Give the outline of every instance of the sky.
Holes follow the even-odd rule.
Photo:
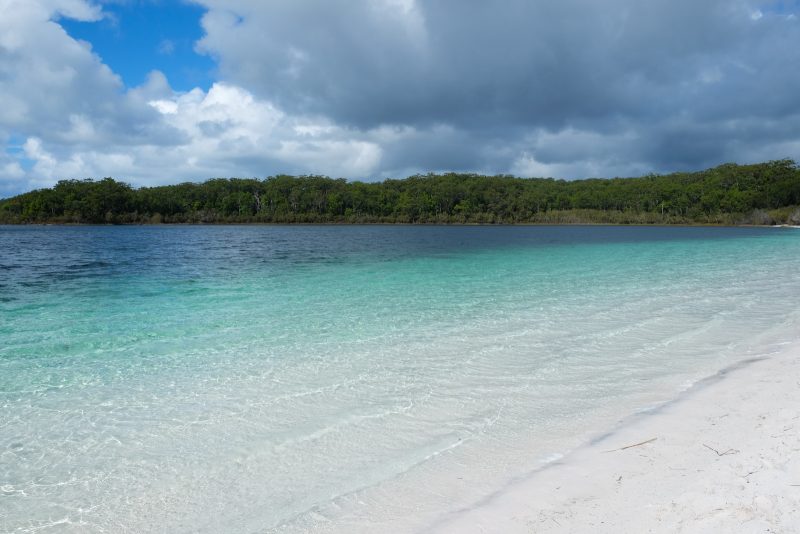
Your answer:
[[[53,184],[60,179],[114,177],[137,186],[204,180],[213,177],[264,177],[277,174],[319,174],[370,181],[419,173],[453,171],[563,178],[630,176],[707,168],[725,162],[746,163],[800,156],[800,0],[325,0],[0,0],[0,198]]]

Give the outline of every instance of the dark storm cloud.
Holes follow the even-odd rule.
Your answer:
[[[384,170],[406,159],[436,168],[508,169],[523,151],[537,161],[565,164],[593,160],[601,171],[600,160],[591,158],[592,147],[566,144],[558,153],[536,151],[536,136],[572,129],[611,137],[627,135],[627,141],[617,145],[615,159],[659,171],[740,159],[734,150],[744,140],[758,144],[737,121],[770,120],[797,114],[800,85],[800,23],[792,13],[793,5],[740,0],[670,1],[509,0],[502,2],[464,1],[343,0],[326,2],[201,0],[210,9],[203,21],[207,34],[198,47],[218,58],[222,75],[293,113],[321,114],[342,125],[365,131],[384,125],[406,125],[421,132],[419,139],[384,146]],[[800,139],[800,125],[782,130],[784,143]],[[443,125],[453,129],[437,137],[434,128]],[[771,152],[768,157],[799,156]],[[498,145],[509,148],[501,158]]]

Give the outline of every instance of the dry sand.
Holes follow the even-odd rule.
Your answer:
[[[634,417],[617,431],[573,453],[568,457],[499,492],[476,506],[444,518],[431,530],[444,533],[553,533],[557,532],[618,533],[800,533],[800,346],[793,345],[775,356],[735,366],[697,385],[680,398],[651,413]]]

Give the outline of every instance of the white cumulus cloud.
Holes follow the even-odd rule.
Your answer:
[[[185,93],[174,92],[164,74],[155,70],[141,87],[125,88],[119,77],[92,52],[90,44],[72,39],[57,22],[63,16],[92,22],[104,16],[97,5],[83,0],[0,0],[0,102],[0,138],[6,149],[0,158],[0,196],[52,184],[59,179],[112,176],[141,185],[204,179],[215,176],[261,176],[274,172],[315,173],[368,177],[381,161],[381,149],[362,132],[343,129],[322,116],[290,115],[236,84],[217,82],[207,92],[197,88]],[[21,147],[12,150],[12,139],[20,140]]]

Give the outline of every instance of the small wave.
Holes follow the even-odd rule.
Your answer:
[[[79,270],[83,270],[101,268],[110,267],[113,265],[112,263],[100,260],[95,260],[79,263],[73,264],[68,267],[70,269]]]
[[[552,464],[561,460],[565,457],[565,454],[563,453],[554,452],[541,458],[538,463],[546,465]]]

